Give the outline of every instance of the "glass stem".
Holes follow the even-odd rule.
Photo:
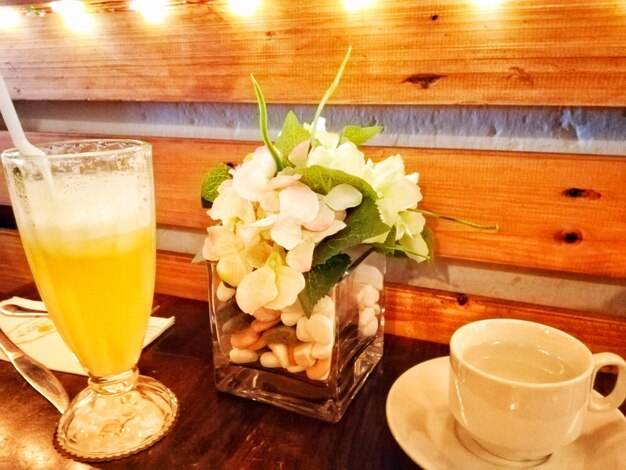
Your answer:
[[[137,367],[135,367],[128,371],[111,376],[103,377],[90,376],[88,382],[91,389],[95,392],[102,395],[120,395],[131,391],[135,386],[135,384],[139,376],[139,372]]]

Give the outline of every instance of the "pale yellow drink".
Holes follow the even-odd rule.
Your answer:
[[[92,375],[107,376],[124,372],[132,368],[139,357],[151,307],[154,282],[155,260],[153,245],[154,236],[152,227],[143,227],[126,233],[75,241],[69,246],[54,236],[54,230],[47,239],[44,232],[39,230],[40,240],[22,237],[39,291],[60,334],[81,363]]]

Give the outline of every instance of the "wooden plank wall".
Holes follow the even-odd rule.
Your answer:
[[[626,203],[626,159],[600,156],[430,149],[365,147],[364,152],[374,160],[398,153],[403,155],[409,172],[418,171],[424,200],[419,206],[429,210],[489,224],[498,223],[501,228],[496,232],[474,230],[455,223],[430,219],[429,224],[437,234],[437,250],[440,256],[534,268],[618,277],[626,277],[626,219],[623,214]],[[259,143],[145,137],[153,144],[157,211],[157,223],[164,225],[203,229],[210,221],[199,203],[199,188],[203,175],[215,164],[222,161],[238,162]],[[33,142],[57,140],[66,136],[50,134],[31,134]],[[0,204],[9,204],[5,188],[0,190]],[[10,145],[5,133],[0,135],[0,149]]]
[[[69,32],[57,14],[25,17],[21,27],[0,33],[1,70],[15,99],[40,100],[87,100],[248,102],[255,101],[248,74],[254,73],[272,102],[318,103],[349,45],[353,45],[353,54],[342,83],[334,98],[335,103],[420,104],[626,105],[626,9],[620,0],[507,0],[491,10],[472,0],[378,0],[362,12],[348,12],[340,0],[320,0],[313,2],[278,0],[263,2],[261,8],[249,17],[237,17],[228,10],[228,2],[198,1],[172,2],[168,16],[161,25],[149,25],[123,1],[86,1],[93,16],[93,29],[84,34]],[[5,4],[24,4],[20,1],[1,1]],[[40,3],[41,8],[49,10],[49,3]]]
[[[366,148],[366,153],[374,159],[400,152],[406,159],[408,170],[422,172],[420,184],[425,197],[421,207],[478,220],[489,214],[489,222],[499,222],[500,230],[496,232],[481,232],[444,221],[428,220],[436,235],[438,256],[578,273],[626,278],[626,222],[623,209],[626,205],[626,158],[577,155],[559,155],[426,149],[398,149]],[[445,342],[454,330],[467,321],[500,316],[528,319],[554,325],[576,335],[596,350],[610,350],[626,355],[626,319],[466,295],[391,285],[386,291],[388,302],[387,332]],[[169,227],[202,230],[211,222],[199,204],[199,188],[202,177],[211,166],[220,161],[237,162],[258,143],[145,137],[153,144],[158,223]],[[207,274],[204,265],[191,265],[191,256],[178,253],[160,252],[158,256],[157,292],[206,301]],[[11,230],[0,230],[0,265],[6,274],[0,277],[0,292],[30,281],[30,275],[17,234]],[[71,137],[89,137],[52,134],[30,134],[32,142],[51,141]],[[0,205],[10,204],[4,181],[0,181]],[[7,133],[0,133],[0,149],[9,146]]]

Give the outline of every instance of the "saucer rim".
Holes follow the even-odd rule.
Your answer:
[[[427,360],[417,364],[404,371],[393,383],[390,388],[387,396],[385,408],[387,424],[390,431],[393,437],[400,447],[411,460],[419,466],[426,469],[431,468],[436,468],[438,464],[445,463],[440,461],[433,461],[430,457],[415,449],[402,434],[400,430],[401,426],[390,416],[394,413],[393,407],[398,405],[392,402],[396,389],[403,386],[403,382],[407,380],[406,376],[411,375],[417,370],[421,369],[438,368],[446,368],[446,372],[449,372],[449,355],[446,355]],[[607,422],[615,420],[621,421],[626,423],[626,417],[619,409],[615,409],[605,412]],[[422,409],[424,413],[429,414],[429,409]],[[434,445],[436,443],[430,440],[429,443]],[[446,381],[448,377],[448,373],[445,373]],[[447,396],[443,399],[447,402]],[[463,446],[459,442],[458,446]],[[445,387],[447,391],[447,383]],[[468,455],[471,455],[468,450]]]

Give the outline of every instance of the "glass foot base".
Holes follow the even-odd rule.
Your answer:
[[[112,394],[95,393],[93,385],[78,394],[62,417],[57,428],[55,439],[60,450],[80,460],[97,461],[118,459],[138,452],[154,444],[170,430],[178,415],[178,401],[175,395],[161,383],[149,377],[139,376],[131,389]]]

